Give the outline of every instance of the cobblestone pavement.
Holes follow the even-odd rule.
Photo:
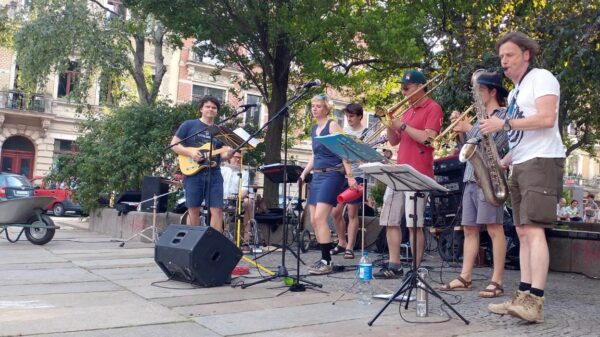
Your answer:
[[[312,276],[308,279],[322,284],[324,293],[312,290],[300,293],[287,293],[277,296],[284,289],[280,280],[243,289],[236,287],[196,288],[181,282],[161,282],[167,278],[153,262],[153,245],[132,242],[121,248],[108,237],[86,231],[86,224],[72,218],[55,218],[63,227],[52,242],[44,246],[35,246],[24,240],[14,245],[0,239],[0,336],[158,336],[398,336],[600,336],[598,308],[598,281],[582,275],[550,272],[546,293],[546,321],[541,324],[529,324],[508,316],[491,315],[486,309],[489,303],[507,300],[510,292],[518,285],[519,272],[511,269],[505,272],[504,284],[507,294],[499,299],[480,299],[477,292],[486,286],[491,268],[475,268],[473,291],[441,293],[471,324],[466,325],[437,299],[430,297],[430,317],[417,319],[413,302],[406,310],[395,303],[389,306],[371,328],[366,324],[385,303],[379,299],[367,307],[356,302],[353,265],[359,260],[344,260],[341,256],[334,256],[334,263],[345,266],[345,271],[325,276]],[[428,252],[424,263],[430,270],[428,281],[435,289],[441,281],[448,282],[458,274],[460,265],[441,262],[436,252]],[[400,286],[400,280],[375,280],[371,283],[376,293],[392,293]],[[282,264],[281,252],[275,252],[260,259],[261,265],[273,270]],[[296,261],[288,251],[285,260],[289,274],[295,274]],[[255,281],[261,278],[255,267],[248,278],[234,278],[234,283]],[[301,257],[309,265],[319,258],[318,251],[310,251]],[[377,254],[370,254],[377,264],[383,258]],[[307,274],[306,266],[301,265],[301,274]]]

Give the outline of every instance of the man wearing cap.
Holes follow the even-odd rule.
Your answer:
[[[474,264],[479,250],[480,227],[485,226],[492,241],[493,253],[493,273],[488,286],[479,292],[479,296],[487,298],[497,297],[503,294],[502,280],[504,269],[506,250],[506,243],[503,228],[503,206],[493,206],[486,200],[482,189],[477,185],[473,167],[470,161],[466,165],[463,179],[464,187],[462,202],[462,215],[461,219],[464,233],[463,265],[460,275],[455,279],[441,286],[441,290],[448,291],[467,290],[471,288]],[[495,74],[484,73],[478,77],[479,93],[485,107],[485,111],[488,117],[495,116],[502,119],[506,117],[505,99],[508,93],[502,84],[502,78],[500,74]],[[454,130],[458,135],[458,144],[464,144],[465,140],[482,137],[477,120],[472,126],[466,118],[456,124]],[[493,135],[499,157],[503,157],[507,153],[508,140],[506,131],[500,130]],[[451,115],[451,121],[455,122],[460,115],[455,110]],[[480,144],[477,149],[483,154],[483,149]]]
[[[429,138],[435,138],[441,128],[443,117],[443,112],[440,106],[432,99],[426,96],[426,78],[419,70],[409,70],[404,73],[401,82],[402,93],[409,98],[410,108],[399,118],[394,119],[391,126],[387,130],[388,141],[392,146],[399,145],[397,153],[397,164],[408,164],[421,173],[433,178],[433,147],[427,146]],[[414,210],[413,192],[395,191],[388,187],[385,192],[383,205],[380,217],[380,225],[387,226],[386,235],[389,251],[389,263],[373,276],[377,278],[399,278],[403,273],[400,258],[400,246],[402,241],[401,222],[403,216],[405,216],[414,256],[418,266],[421,261],[424,246],[423,219],[426,198],[417,198],[417,243],[412,242],[414,226],[412,214]]]

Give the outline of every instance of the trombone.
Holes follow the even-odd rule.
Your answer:
[[[439,135],[434,138],[430,138],[429,142],[434,149],[438,149],[442,144],[448,144],[454,139],[458,136],[456,132],[453,131],[457,124],[463,120],[468,117],[468,122],[471,123],[477,117],[474,115],[469,117],[468,115],[473,109],[475,105],[471,105],[468,109],[463,112],[458,118],[444,129]]]
[[[375,107],[375,116],[380,120],[368,128],[363,139],[364,142],[372,146],[376,145],[380,137],[379,136],[385,129],[391,126],[393,119],[402,117],[402,116],[410,107],[404,107],[410,99],[420,91],[417,90],[403,99],[398,103],[388,109],[381,107]],[[443,79],[439,81],[420,98],[415,102],[412,105],[416,104],[426,97],[444,82]],[[437,80],[443,74],[438,74],[423,85],[425,87]]]

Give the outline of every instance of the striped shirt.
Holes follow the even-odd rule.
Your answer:
[[[498,151],[498,155],[500,159],[504,157],[508,151],[508,142],[507,131],[501,130],[492,135],[494,140]],[[473,125],[471,129],[465,135],[465,140],[468,140],[472,138],[482,138],[482,134],[479,128],[479,119]],[[473,167],[470,161],[468,161],[465,170],[464,175],[463,182],[476,182],[474,171]],[[505,119],[507,110],[502,106],[494,111],[493,115],[501,119]],[[478,146],[478,150],[481,154],[483,150],[480,142]]]

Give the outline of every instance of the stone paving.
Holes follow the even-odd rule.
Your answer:
[[[378,300],[368,306],[357,304],[353,285],[355,272],[348,271],[326,276],[310,277],[311,281],[322,283],[324,293],[310,289],[304,292],[279,294],[286,289],[280,280],[246,288],[234,287],[198,288],[182,282],[169,281],[153,261],[153,244],[130,242],[122,248],[109,237],[88,231],[86,223],[74,218],[54,218],[62,226],[53,241],[44,246],[35,246],[26,241],[12,244],[0,239],[0,336],[55,336],[60,337],[145,336],[365,336],[600,336],[598,281],[578,274],[550,273],[546,299],[546,322],[542,324],[528,324],[511,317],[494,315],[487,312],[487,304],[498,300],[481,299],[477,297],[478,290],[485,287],[490,268],[475,269],[474,291],[446,293],[442,296],[471,323],[466,325],[445,307],[442,311],[441,301],[431,298],[429,318],[415,318],[414,302],[406,310],[393,303],[371,327],[366,324],[382,307],[385,302]],[[435,252],[430,252],[424,264],[431,268],[429,282],[435,288],[441,280],[448,281],[459,272],[458,266],[442,265]],[[399,287],[400,280],[374,280],[373,285],[376,293],[391,293]],[[272,270],[281,264],[281,252],[275,252],[258,261]],[[504,286],[509,293],[518,283],[518,271],[506,270]],[[295,273],[296,262],[288,252],[285,264],[291,273]],[[320,254],[315,250],[301,256],[308,263],[314,262]],[[333,262],[351,267],[352,261],[335,256]],[[255,267],[246,282],[256,281],[260,276]],[[306,274],[306,266],[301,266],[301,273]],[[245,281],[239,277],[234,283]],[[370,254],[377,260],[379,255]]]

